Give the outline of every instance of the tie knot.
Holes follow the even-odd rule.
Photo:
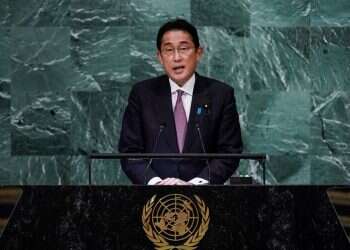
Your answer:
[[[177,91],[178,96],[182,97],[181,96],[183,95],[184,91],[179,89]]]

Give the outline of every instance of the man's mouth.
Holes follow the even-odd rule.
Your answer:
[[[182,73],[185,67],[183,66],[175,66],[177,67],[173,67],[174,72],[177,73]]]

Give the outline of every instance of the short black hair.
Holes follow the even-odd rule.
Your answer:
[[[171,20],[166,23],[162,25],[158,31],[157,38],[157,47],[159,51],[161,49],[161,45],[162,39],[165,33],[172,30],[177,30],[184,31],[190,34],[192,38],[194,44],[197,49],[200,46],[199,41],[197,30],[193,25],[184,19],[176,18],[178,19]]]

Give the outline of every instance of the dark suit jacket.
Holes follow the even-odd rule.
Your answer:
[[[175,122],[174,121],[169,80],[167,76],[163,76],[143,81],[134,85],[131,91],[127,107],[123,117],[122,128],[119,144],[119,152],[124,153],[152,153],[152,151],[159,153],[179,153],[177,145]],[[190,114],[183,153],[203,153],[196,124],[199,125],[207,153],[240,153],[242,149],[241,135],[238,114],[236,108],[233,88],[216,80],[196,75],[196,79],[193,94]],[[216,159],[209,161],[210,170],[204,160],[175,160],[159,159],[153,161],[150,167],[146,170],[147,161],[139,160],[121,160],[123,170],[134,184],[145,184],[152,178],[157,176],[161,178],[174,177],[187,181],[195,177],[199,177],[208,180],[213,184],[222,184],[231,176],[238,166],[239,160]],[[155,149],[155,142],[162,123],[166,125],[159,137],[158,144]]]

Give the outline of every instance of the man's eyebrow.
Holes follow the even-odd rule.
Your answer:
[[[180,44],[187,44],[185,45],[190,44],[192,44],[188,41],[181,41]]]
[[[178,44],[183,45],[189,45],[192,44],[188,41],[182,41]],[[162,44],[162,46],[174,46],[174,44],[170,42],[165,42],[167,43]]]
[[[170,42],[165,42],[167,43],[161,44],[164,46],[174,45]]]

